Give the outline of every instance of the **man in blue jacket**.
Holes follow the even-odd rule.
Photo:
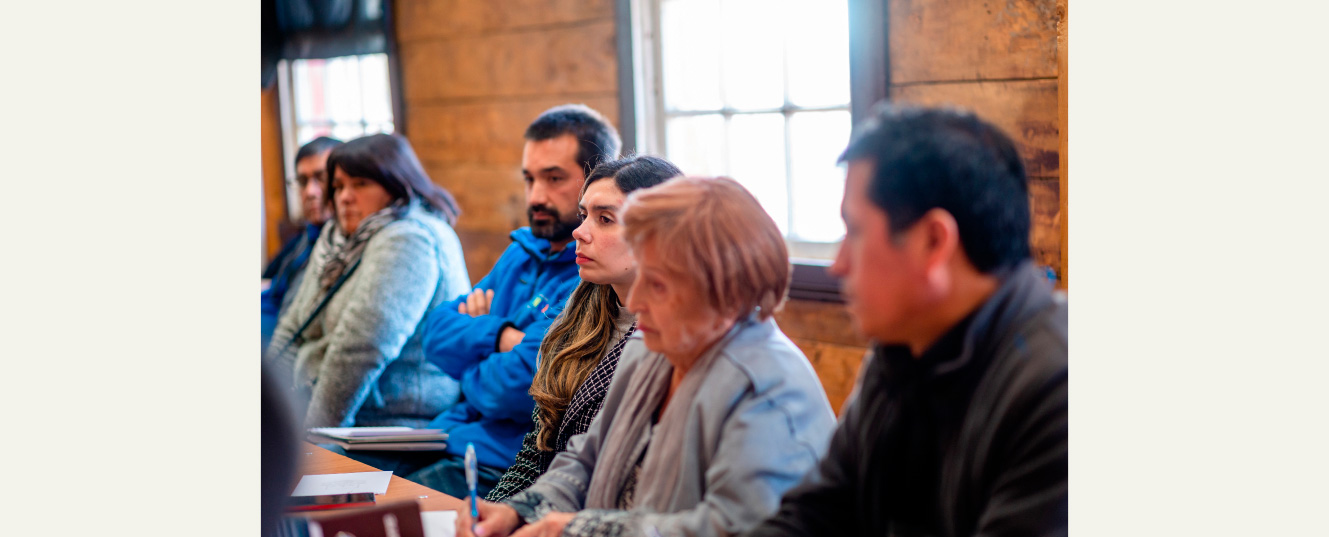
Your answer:
[[[511,232],[512,242],[489,273],[469,293],[437,307],[425,320],[423,345],[428,359],[462,384],[460,401],[430,424],[449,433],[448,446],[441,459],[438,452],[385,456],[356,455],[360,460],[459,498],[469,495],[461,466],[468,441],[475,445],[479,467],[479,495],[487,494],[514,460],[524,435],[530,430],[534,401],[529,394],[541,340],[579,282],[571,233],[580,223],[577,213],[578,197],[586,176],[599,163],[617,158],[621,143],[616,129],[594,110],[581,105],[564,105],[545,111],[526,129],[522,171],[526,184],[529,226]]]
[[[327,176],[325,165],[330,151],[343,142],[329,137],[319,137],[300,147],[295,156],[296,181],[300,193],[303,219],[307,222],[304,231],[287,242],[264,270],[262,277],[267,283],[261,294],[261,332],[262,350],[267,348],[278,321],[294,297],[299,286],[310,254],[324,224],[331,216],[332,211],[324,202],[323,197]]]

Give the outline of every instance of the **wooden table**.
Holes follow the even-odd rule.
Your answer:
[[[385,495],[375,495],[377,504],[410,499],[419,501],[422,511],[459,510],[468,508],[463,501],[393,474]],[[305,442],[297,456],[301,461],[299,476],[314,474],[330,474],[379,471],[373,467],[327,450],[312,444]]]

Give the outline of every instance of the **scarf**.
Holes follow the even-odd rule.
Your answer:
[[[324,266],[319,280],[322,291],[327,292],[346,270],[360,259],[368,242],[380,229],[404,216],[410,208],[407,201],[403,198],[376,212],[361,221],[354,233],[349,238],[342,232],[340,224],[337,220],[333,219],[331,232],[324,234],[323,239],[327,244],[323,254]]]
[[[635,492],[635,505],[659,512],[674,512],[693,505],[675,506],[674,494],[680,471],[677,455],[683,448],[681,444],[691,408],[687,402],[694,400],[716,358],[738,332],[754,321],[747,319],[738,322],[695,362],[686,374],[672,397],[675,403],[666,408],[652,433],[652,417],[668,390],[674,367],[661,353],[649,352],[634,372],[618,411],[603,443],[604,452],[597,460],[585,502],[585,509],[616,509],[624,485],[645,450]]]

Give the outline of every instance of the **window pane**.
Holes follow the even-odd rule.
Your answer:
[[[365,134],[362,125],[357,122],[353,123],[339,123],[333,126],[331,133],[332,137],[345,141],[349,141],[362,136]]]
[[[848,24],[847,0],[788,0],[787,25],[789,64],[789,93],[791,103],[801,106],[830,106],[847,104],[850,99]]]
[[[661,5],[661,30],[663,82],[666,108],[674,110],[715,110],[721,108],[720,91],[720,62],[719,55],[720,37],[725,31],[719,23],[719,6],[715,0],[664,0]]]
[[[787,178],[785,170],[784,131],[784,116],[780,114],[741,114],[732,116],[729,129],[730,169],[729,175],[739,182],[753,194],[772,217],[783,234],[788,234],[788,203]]]
[[[301,122],[307,122],[326,119],[323,97],[324,60],[297,60],[292,63],[292,77],[296,114],[296,121]]]
[[[770,109],[782,107],[784,100],[784,39],[782,32],[784,0],[724,0],[722,12],[723,30],[723,49],[719,51],[723,59],[724,99],[729,106],[739,109]]]
[[[361,69],[364,104],[365,120],[370,123],[393,121],[389,83],[389,78],[387,58],[386,54],[374,54],[361,57]]]
[[[725,131],[724,118],[719,115],[703,115],[699,116],[672,118],[666,121],[667,158],[673,162],[687,175],[723,175],[727,173],[724,160],[725,144],[724,135]]]
[[[792,238],[813,242],[834,242],[843,238],[844,230],[839,209],[844,187],[844,172],[836,165],[836,160],[847,144],[851,128],[850,113],[845,111],[795,113],[790,118],[791,141],[790,146],[793,176],[792,195],[794,218]]]
[[[359,63],[355,57],[344,57],[327,60],[327,82],[325,90],[330,108],[330,115],[333,121],[340,122],[359,121],[362,116],[361,81],[360,76]]]
[[[319,136],[330,135],[330,130],[327,126],[313,125],[303,125],[298,128],[297,137],[297,144],[302,145],[310,141]]]
[[[393,133],[393,123],[369,123],[365,131],[365,135],[381,133]]]

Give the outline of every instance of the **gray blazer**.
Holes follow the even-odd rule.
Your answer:
[[[470,283],[458,237],[447,223],[417,205],[402,218],[383,227],[366,244],[359,267],[332,298],[319,318],[305,331],[303,345],[275,358],[288,375],[293,371],[296,384],[309,390],[309,404],[305,422],[306,427],[399,425],[421,427],[457,401],[459,384],[425,359],[421,343],[423,316],[436,305],[469,291]],[[312,253],[307,271],[294,301],[280,319],[269,350],[280,350],[323,298],[318,276],[323,270],[326,241],[320,239]],[[322,233],[333,232],[329,223]]]
[[[719,353],[688,408],[687,427],[682,439],[683,451],[673,454],[680,469],[676,487],[667,493],[672,511],[656,513],[639,504],[631,511],[581,511],[564,534],[604,533],[604,525],[618,526],[607,533],[639,535],[648,524],[666,535],[718,536],[744,531],[775,511],[783,493],[797,483],[824,454],[836,420],[818,377],[803,353],[782,333],[774,321],[740,321],[727,345],[712,352]],[[547,472],[521,496],[541,498],[540,514],[548,510],[568,512],[581,510],[606,435],[617,416],[631,377],[651,355],[636,332],[626,346],[601,411],[585,434],[572,437],[567,450],[556,457]],[[639,482],[635,496],[640,499],[651,483]],[[520,508],[524,518],[537,514]]]

